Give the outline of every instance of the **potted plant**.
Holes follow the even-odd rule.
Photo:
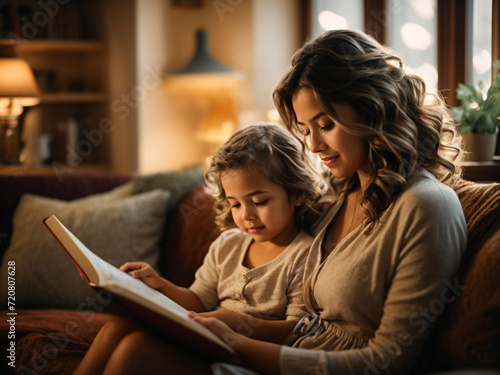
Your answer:
[[[456,91],[457,97],[461,102],[461,107],[457,107],[452,109],[456,121],[462,134],[465,150],[469,152],[466,157],[466,160],[486,161],[491,161],[494,155],[497,138],[497,133],[500,126],[500,73],[492,81],[492,83],[484,96],[484,84],[481,80],[478,85],[478,91],[473,85],[459,83]],[[493,66],[500,68],[500,61],[496,61]]]

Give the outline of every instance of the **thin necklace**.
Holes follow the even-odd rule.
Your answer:
[[[358,196],[357,198],[356,196],[355,203],[354,211],[353,213],[351,222],[347,233],[349,233],[354,229],[354,225],[356,221],[357,217],[356,218],[357,209],[359,202]]]
[[[356,216],[357,204],[355,204],[354,213],[353,211],[352,219],[350,225],[348,229],[348,233],[350,233],[352,231]]]

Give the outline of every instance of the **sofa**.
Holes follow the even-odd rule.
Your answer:
[[[0,231],[2,322],[0,326],[0,340],[2,344],[2,374],[70,374],[76,367],[102,325],[117,315],[134,316],[114,299],[95,292],[79,276],[75,267],[42,225],[42,218],[53,213],[91,249],[117,266],[124,260],[148,260],[167,278],[180,285],[189,286],[211,243],[220,234],[214,224],[213,199],[205,192],[200,168],[192,167],[184,170],[144,175],[133,175],[110,173],[44,173],[24,175],[0,175]],[[463,180],[456,189],[466,217],[469,239],[467,250],[460,276],[461,287],[456,298],[433,316],[438,320],[426,350],[427,373],[446,372],[467,369],[473,373],[477,369],[500,370],[500,183],[480,184]]]

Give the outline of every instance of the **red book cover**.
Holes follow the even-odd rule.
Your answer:
[[[140,281],[129,276],[103,260],[89,250],[54,216],[43,219],[43,224],[74,263],[82,278],[88,285],[97,290],[104,289],[108,291],[130,310],[142,319],[145,325],[151,327],[154,331],[163,335],[168,339],[173,340],[189,350],[194,351],[212,360],[229,360],[236,355],[232,348],[226,344],[210,331],[204,327],[186,317],[179,319],[179,311],[185,310],[161,294]],[[97,263],[101,263],[111,271],[123,277],[132,279],[134,283],[141,287],[136,290],[125,284],[121,285],[115,283],[105,283],[101,286],[99,282],[94,282],[95,275],[89,275],[89,270],[85,271],[78,258],[88,260],[93,268],[100,267]],[[145,295],[141,297],[141,289],[145,288],[161,299],[168,299],[168,306],[160,302],[152,308],[148,306],[152,300],[150,296]],[[174,310],[170,308],[169,304],[177,306]],[[129,290],[133,290],[131,294],[123,293]]]

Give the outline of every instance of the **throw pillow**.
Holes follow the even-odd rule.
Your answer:
[[[100,204],[104,201],[110,201],[117,200],[129,197],[133,194],[133,182],[129,181],[110,190],[102,193],[98,193],[85,196],[84,197],[75,199],[71,201],[72,204],[79,203],[96,203]]]
[[[159,257],[159,246],[164,226],[169,193],[161,190],[155,190],[150,192],[115,200],[112,193],[99,197],[84,198],[69,202],[26,194],[21,199],[14,215],[12,240],[4,256],[0,272],[2,296],[1,303],[6,307],[7,293],[7,274],[9,262],[15,262],[16,308],[68,308],[81,310],[106,311],[105,306],[110,303],[108,295],[97,295],[80,277],[76,267],[43,225],[42,219],[53,214],[92,251],[110,263],[118,267],[126,261],[145,261],[156,267]]]
[[[132,180],[133,188],[133,194],[137,194],[156,189],[161,189],[171,192],[171,197],[169,200],[169,210],[175,208],[183,197],[196,186],[201,185],[204,181],[204,176],[201,167],[192,166],[179,171],[171,171],[148,174],[134,176]]]

